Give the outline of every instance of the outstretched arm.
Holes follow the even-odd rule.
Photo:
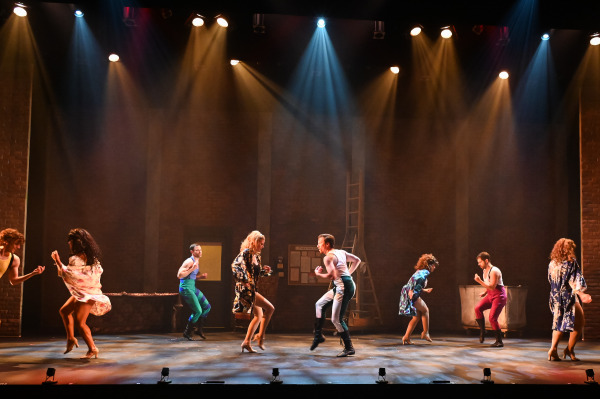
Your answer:
[[[18,269],[20,265],[20,260],[17,255],[13,255],[13,261],[11,267],[8,272],[8,277],[11,285],[17,285],[21,284],[30,278],[36,275],[40,274],[44,272],[45,268],[44,266],[39,266],[31,272],[22,276],[18,276]]]

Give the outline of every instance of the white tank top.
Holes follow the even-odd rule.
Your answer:
[[[492,266],[486,276],[484,272],[484,283],[485,281],[488,285],[490,282],[490,277],[489,275],[494,268],[498,270],[499,274],[498,281],[497,279],[496,285],[499,286],[504,286],[502,278],[502,274],[500,269],[495,266]]]
[[[346,253],[346,251],[342,250],[334,249],[328,252],[331,253],[337,258],[337,263],[335,266],[336,269],[339,277],[346,276],[350,276],[349,270],[347,266]]]

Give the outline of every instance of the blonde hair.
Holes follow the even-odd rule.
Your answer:
[[[242,243],[240,248],[240,252],[244,251],[246,249],[250,249],[251,252],[256,252],[257,244],[260,239],[265,240],[265,236],[257,230],[251,231]]]
[[[566,238],[560,238],[555,244],[552,250],[550,255],[550,259],[557,262],[572,261],[576,260],[575,251],[576,245],[573,240]]]

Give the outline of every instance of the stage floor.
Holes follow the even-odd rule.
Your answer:
[[[492,338],[487,338],[485,344],[479,344],[477,336],[457,335],[433,335],[434,343],[427,342],[414,335],[412,346],[403,346],[399,335],[383,334],[366,334],[352,336],[357,355],[346,358],[336,358],[341,349],[338,337],[331,336],[314,351],[308,350],[312,340],[311,334],[268,334],[265,342],[266,350],[255,353],[241,353],[240,345],[244,335],[240,332],[207,332],[207,340],[187,341],[177,334],[95,335],[96,344],[100,351],[98,359],[84,360],[78,358],[86,353],[85,343],[79,338],[80,346],[64,356],[65,339],[61,337],[35,338],[0,338],[0,385],[40,385],[45,379],[47,368],[54,368],[57,385],[157,385],[163,367],[169,367],[171,384],[255,385],[270,384],[273,368],[278,368],[283,385],[297,385],[376,384],[379,368],[385,368],[387,384],[481,384],[484,368],[491,368],[491,379],[496,384],[535,384],[559,387],[571,384],[587,386],[585,369],[600,371],[600,342],[580,341],[575,350],[581,362],[566,360],[551,362],[546,359],[550,340],[513,338],[505,338],[505,348],[491,348]],[[563,349],[567,343],[564,339],[558,348]]]

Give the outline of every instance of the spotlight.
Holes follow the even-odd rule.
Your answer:
[[[84,15],[83,11],[79,10],[75,10],[74,13],[75,17],[76,17],[80,18],[84,16]]]
[[[59,381],[55,381],[54,379],[55,373],[55,369],[53,368],[48,368],[46,374],[45,381],[41,384],[46,385],[52,385],[57,383]]]
[[[545,33],[541,36],[541,40],[545,41],[549,40],[550,36],[548,33]]]
[[[450,28],[450,26],[447,26],[442,28],[441,35],[442,38],[447,39],[453,36],[452,31]]]
[[[373,39],[384,39],[385,35],[384,22],[382,21],[375,21],[374,31],[373,35]]]
[[[236,59],[232,59],[231,61],[230,59],[230,65],[234,66],[238,65],[240,61]]]
[[[422,31],[422,27],[420,26],[414,26],[410,31],[410,35],[414,37],[414,36],[418,36]]]
[[[193,26],[198,27],[203,26],[205,23],[204,19],[201,15],[197,14],[196,13],[193,17],[191,22]]]
[[[264,14],[255,13],[254,15],[253,13],[253,32],[257,34],[263,34],[267,31],[266,30],[264,22]]]
[[[480,383],[487,384],[494,384],[494,382],[491,378],[491,369],[489,368],[484,368],[483,371],[484,379],[480,381],[482,382]]]
[[[326,24],[325,19],[321,18],[317,20],[317,26],[320,28],[324,28]]]
[[[215,18],[217,22],[220,26],[225,28],[228,27],[228,21],[223,16],[219,14]]]
[[[594,33],[596,34],[591,35],[590,42],[590,44],[595,46],[600,45],[600,34],[598,33]]]
[[[15,6],[13,10],[14,14],[15,14],[20,17],[24,17],[27,16],[26,6],[24,4],[20,3],[15,3]]]
[[[385,379],[386,373],[386,372],[385,368],[379,368],[378,376],[378,380],[376,380],[376,383],[381,384],[386,384],[389,382]]]
[[[169,375],[169,368],[165,367],[161,369],[161,377],[159,381],[156,382],[159,384],[170,384],[172,381],[168,379]]]
[[[391,68],[390,66],[390,71],[395,74],[398,74],[400,70],[401,69],[397,66],[392,66]]]
[[[508,79],[509,75],[510,74],[506,71],[501,71],[499,74],[499,78],[504,80]]]
[[[598,384],[594,379],[594,373],[593,369],[587,369],[585,370],[586,374],[586,379],[585,383],[588,384],[592,385],[596,385]]]
[[[279,370],[278,368],[274,368],[272,369],[272,373],[273,379],[269,382],[272,384],[281,384],[284,382],[280,379],[279,378]]]
[[[123,7],[123,21],[125,25],[125,26],[132,27],[136,27],[137,25],[136,19],[137,17],[137,9],[133,7],[129,7],[127,6],[128,7]]]
[[[117,54],[113,53],[111,54],[110,54],[108,58],[110,60],[108,61],[114,62],[118,62],[120,58]]]

